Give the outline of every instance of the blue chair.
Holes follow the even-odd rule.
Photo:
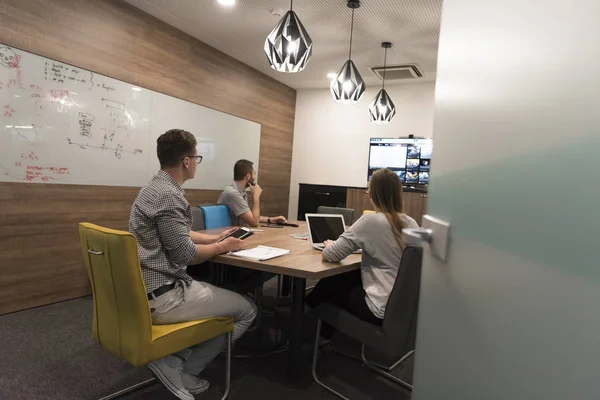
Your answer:
[[[203,216],[205,229],[212,229],[226,227],[232,225],[229,209],[226,205],[212,205],[210,206],[200,206]]]
[[[193,222],[192,231],[198,225],[202,225],[201,230],[219,228],[231,226],[232,222],[229,213],[229,208],[225,205],[200,205],[192,208]],[[221,286],[224,280],[223,265],[209,261],[210,268],[207,276],[207,269],[203,264],[188,266],[187,271],[195,280],[207,280],[212,283]]]
[[[257,326],[260,324],[260,315],[262,312],[262,287],[263,283],[275,275],[270,273],[250,270],[244,271],[237,267],[228,267],[218,264],[213,265],[217,268],[212,269],[211,278],[216,284],[241,293],[246,293],[254,290],[255,300],[259,310],[258,317],[256,322]],[[226,205],[209,205],[207,206],[199,206],[203,213],[205,229],[211,229],[227,227],[232,225],[229,209]]]

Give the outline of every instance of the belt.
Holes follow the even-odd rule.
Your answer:
[[[171,290],[176,286],[176,283],[172,283],[170,284],[164,285],[147,294],[148,300],[153,300],[154,298],[166,293]]]

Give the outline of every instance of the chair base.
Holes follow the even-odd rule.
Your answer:
[[[225,392],[221,400],[227,399],[230,390],[231,372],[232,345],[232,332],[227,333],[227,350],[226,369]]]
[[[369,362],[365,356],[365,348],[364,344],[361,344],[361,356],[360,360],[365,366],[374,371],[411,391],[413,387],[406,382],[390,374],[390,372],[414,353],[413,349],[390,367],[382,366],[378,364]],[[350,399],[334,389],[320,381],[316,371],[318,350],[319,348],[319,340],[322,322],[319,318],[317,325],[315,341],[312,364],[312,374],[314,381],[322,387],[343,400],[350,400]],[[352,358],[358,359],[356,357],[341,353]]]
[[[119,391],[107,396],[103,397],[98,400],[112,400],[141,389],[151,385],[158,382],[156,378],[152,378],[147,380]]]
[[[412,391],[413,387],[412,385],[400,379],[381,368],[378,364],[372,363],[367,360],[365,356],[365,346],[366,345],[362,344],[361,351],[361,358],[364,365],[370,369],[391,380],[404,387],[410,391]],[[399,360],[390,368],[390,372],[397,366],[404,361],[414,353],[414,350],[411,350]]]
[[[370,365],[378,367],[378,368],[387,372],[391,372],[400,364],[404,361],[411,355],[415,352],[413,350],[395,362],[390,366],[384,365],[371,361],[367,361]],[[360,356],[348,353],[348,352],[340,350],[335,348],[334,350],[335,352],[363,363],[363,359]]]
[[[231,375],[232,335],[229,331],[227,334],[227,347],[226,368],[225,387],[225,391],[223,396],[220,400],[226,400],[230,391]],[[120,391],[104,397],[98,400],[111,400],[115,399],[148,386],[158,382],[157,378],[152,378],[145,381],[129,387]]]

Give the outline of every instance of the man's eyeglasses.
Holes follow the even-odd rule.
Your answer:
[[[203,156],[199,155],[195,155],[197,156],[187,156],[181,159],[184,160],[186,158],[195,158],[198,165],[199,164],[202,162]]]

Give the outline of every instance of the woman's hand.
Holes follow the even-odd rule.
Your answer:
[[[324,246],[325,246],[324,250],[329,246],[335,242],[331,240],[327,240],[323,242]],[[328,262],[330,262],[325,255],[325,251],[322,252],[322,257],[323,261]]]

